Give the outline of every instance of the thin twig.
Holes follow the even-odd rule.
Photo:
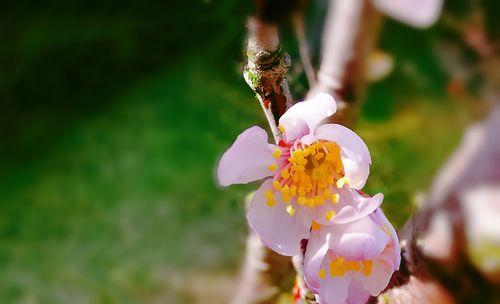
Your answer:
[[[291,65],[291,61],[290,57],[282,48],[279,42],[277,26],[273,24],[266,23],[256,18],[251,18],[248,23],[249,36],[247,50],[248,62],[244,74],[245,79],[248,84],[255,92],[265,114],[272,132],[277,143],[282,136],[277,123],[280,117],[292,103],[292,100],[286,77],[286,73]]]
[[[310,88],[314,87],[316,83],[316,78],[314,69],[312,64],[310,52],[308,44],[305,33],[305,28],[302,11],[297,11],[293,16],[293,22],[297,39],[299,46],[299,51],[302,65],[304,69],[308,82]]]
[[[254,91],[267,119],[276,143],[280,141],[282,136],[277,123],[282,114],[291,106],[292,100],[286,77],[286,73],[291,64],[290,56],[283,50],[279,42],[277,26],[263,21],[255,16],[248,21],[248,40],[247,51],[248,61],[244,73],[245,80]],[[254,232],[250,230],[247,239],[246,256],[236,296],[233,300],[233,304],[275,303],[287,280],[291,281],[290,277],[293,273],[293,268],[289,257],[282,256],[264,246]]]

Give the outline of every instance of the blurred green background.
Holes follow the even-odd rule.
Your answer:
[[[246,18],[251,11],[251,3],[235,1],[73,1],[5,2],[0,5],[0,127],[2,132],[0,146],[0,303],[218,303],[226,301],[234,287],[247,229],[243,203],[244,196],[257,185],[236,186],[221,190],[215,183],[214,172],[218,158],[241,131],[254,124],[266,125],[258,103],[242,78],[241,68]],[[401,226],[414,208],[414,197],[428,187],[436,171],[460,139],[461,130],[470,122],[471,95],[451,96],[447,89],[450,76],[440,63],[435,41],[450,34],[439,24],[427,30],[417,30],[393,21],[385,20],[379,46],[394,58],[396,65],[391,75],[369,87],[359,122],[355,128],[366,141],[372,153],[373,166],[366,193],[385,193],[384,208],[396,226]],[[284,43],[295,62],[299,62],[296,42],[292,34],[284,33]],[[298,98],[304,91],[304,77],[291,75],[292,89]],[[316,36],[320,38],[320,30],[313,27],[308,35]]]

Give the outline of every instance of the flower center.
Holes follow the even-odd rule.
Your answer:
[[[280,192],[283,201],[287,204],[291,199],[296,198],[299,205],[305,205],[311,207],[322,205],[328,200],[335,204],[339,201],[339,194],[331,192],[331,186],[334,185],[341,189],[347,182],[344,173],[342,162],[340,156],[340,148],[336,143],[325,141],[317,141],[310,145],[297,147],[291,153],[285,154],[278,148],[273,154],[275,158],[284,158],[284,162],[275,175],[273,183],[273,190],[266,193],[269,206],[275,205],[274,192]],[[271,170],[278,170],[278,164],[274,164],[268,167]]]

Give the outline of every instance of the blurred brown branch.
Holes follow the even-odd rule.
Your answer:
[[[439,172],[423,205],[408,221],[400,233],[403,261],[400,271],[395,274],[388,290],[377,299],[382,303],[430,303],[477,302],[479,298],[490,303],[500,303],[499,280],[491,277],[487,272],[472,261],[469,251],[477,245],[477,234],[485,234],[482,228],[489,223],[497,222],[496,213],[490,212],[499,206],[498,195],[500,191],[500,142],[497,137],[500,126],[500,88],[498,84],[500,65],[499,53],[492,50],[494,45],[499,45],[498,41],[489,40],[485,25],[484,15],[479,5],[475,5],[464,25],[455,28],[461,33],[465,43],[475,51],[479,59],[477,68],[484,80],[481,91],[491,111],[483,121],[465,130],[462,143]]]

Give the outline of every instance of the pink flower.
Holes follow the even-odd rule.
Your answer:
[[[376,296],[386,288],[394,271],[399,270],[400,258],[400,249],[398,239],[395,231],[379,207],[375,212],[356,221],[343,224],[337,224],[326,226],[318,226],[312,233],[306,249],[304,267],[306,283],[309,289],[314,292],[319,304],[364,303],[372,296]]]
[[[262,185],[254,194],[247,215],[248,223],[266,245],[280,254],[292,256],[299,253],[300,241],[309,237],[312,225],[322,224],[327,225],[347,223],[361,218],[371,213],[379,207],[383,198],[382,194],[367,198],[359,194],[357,190],[363,187],[369,174],[371,161],[370,154],[363,140],[352,131],[338,124],[320,124],[328,117],[336,112],[336,103],[329,94],[318,94],[311,100],[298,103],[290,108],[279,120],[284,139],[277,145],[269,144],[266,132],[258,127],[249,128],[239,135],[234,144],[222,156],[218,170],[218,178],[221,185],[226,186],[237,183],[245,183],[266,178]]]

